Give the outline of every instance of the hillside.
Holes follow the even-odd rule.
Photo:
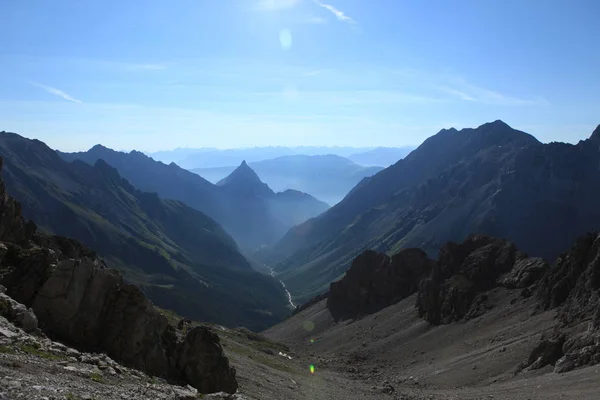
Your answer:
[[[97,145],[86,152],[74,153],[57,153],[66,161],[81,160],[92,165],[101,159],[117,169],[120,174],[140,190],[157,193],[160,197],[178,200],[208,215],[220,224],[235,240],[242,249],[248,252],[260,247],[274,244],[293,224],[284,222],[289,220],[287,213],[279,215],[278,197],[267,188],[271,194],[265,198],[264,193],[249,193],[241,197],[229,189],[211,183],[197,175],[172,163],[168,165],[156,161],[140,152],[134,151],[127,153],[119,152]],[[300,223],[325,211],[328,206],[309,196],[296,204],[295,215],[302,215],[306,217],[295,222]],[[246,213],[247,209],[253,209],[254,214]]]
[[[544,257],[551,261],[582,232],[594,229],[600,225],[600,172],[597,168],[597,161],[600,157],[597,134],[575,145],[559,143],[542,144],[530,135],[513,129],[500,120],[475,129],[445,130],[430,138],[404,159],[357,185],[345,199],[322,215],[294,228],[275,246],[272,257],[279,260],[276,269],[292,294],[300,300],[305,300],[326,289],[330,282],[342,276],[353,257],[366,248],[393,253],[407,247],[420,247],[431,255],[447,240],[461,240],[473,233],[482,233],[509,238],[529,254]]]
[[[329,204],[336,204],[362,179],[373,175],[383,169],[382,167],[363,167],[341,156],[331,155],[298,155],[284,156],[263,161],[253,162],[248,164],[269,187],[276,191],[281,191],[292,189],[307,193]],[[197,168],[190,170],[215,184],[233,171],[235,167],[203,168]]]
[[[447,243],[440,249],[438,261],[426,260],[420,249],[407,249],[391,260],[382,254],[366,252],[356,259],[352,267],[338,284],[332,284],[329,296],[262,333],[269,339],[278,341],[290,347],[290,353],[303,362],[314,366],[315,374],[340,394],[349,390],[355,393],[348,398],[455,399],[596,399],[600,385],[597,379],[600,347],[598,343],[597,288],[590,282],[600,267],[600,237],[596,234],[588,234],[581,237],[550,266],[539,259],[529,258],[512,243],[505,240],[477,235],[461,243]],[[339,319],[340,301],[354,314]]]
[[[119,175],[118,171],[100,159],[92,166],[80,161],[65,162],[55,152],[40,141],[26,139],[13,133],[0,133],[0,155],[4,160],[4,181],[8,192],[21,202],[24,216],[36,221],[39,227],[51,233],[74,238],[93,248],[112,266],[124,271],[126,279],[140,286],[155,303],[190,317],[231,326],[240,325],[255,327],[267,326],[287,314],[284,297],[278,283],[270,278],[256,273],[241,253],[233,239],[212,219],[178,201],[160,199],[157,194],[139,191]]]
[[[403,147],[380,147],[362,152],[355,153],[348,156],[348,159],[357,164],[364,166],[370,166],[387,167],[394,164],[408,155],[415,148],[411,146],[407,146]]]

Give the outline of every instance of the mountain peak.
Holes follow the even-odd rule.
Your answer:
[[[600,125],[598,125],[589,138],[593,141],[595,141],[600,142]]]
[[[499,119],[492,122],[486,123],[480,126],[480,128],[485,127],[505,128],[509,128],[512,129],[508,124],[503,121]]]
[[[275,193],[264,183],[261,180],[254,170],[244,160],[231,174],[217,183],[218,186],[232,190],[241,194],[247,193],[251,193],[265,196],[269,196]]]

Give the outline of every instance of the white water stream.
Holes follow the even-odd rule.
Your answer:
[[[297,306],[293,303],[291,294],[287,289],[285,284],[282,280],[278,280],[281,284],[287,295],[289,304],[295,309],[296,307]],[[271,277],[275,278],[275,274],[273,269],[271,267],[264,265],[269,269]]]

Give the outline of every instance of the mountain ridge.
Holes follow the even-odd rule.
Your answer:
[[[431,255],[447,240],[459,241],[475,232],[508,238],[529,254],[554,259],[557,249],[566,247],[580,232],[592,229],[600,222],[600,214],[593,202],[600,202],[599,174],[594,167],[600,149],[588,139],[576,145],[550,143],[543,144],[529,134],[513,129],[502,121],[498,120],[473,129],[446,129],[431,137],[404,159],[370,178],[363,179],[341,202],[323,214],[291,229],[274,248],[270,261],[276,263],[275,269],[290,291],[299,300],[305,300],[325,290],[329,282],[340,278],[355,255],[368,248],[393,254],[406,247],[421,247]]]
[[[71,163],[62,160],[57,153],[41,142],[23,138],[15,134],[0,133],[0,155],[4,160],[3,180],[8,191],[21,202],[24,216],[37,221],[38,226],[48,232],[75,238],[96,249],[109,265],[125,272],[126,279],[139,285],[152,300],[164,308],[174,309],[185,315],[228,325],[244,324],[256,327],[265,326],[287,315],[284,294],[277,281],[255,272],[232,238],[210,217],[175,200],[163,200],[155,193],[142,192],[121,176],[114,167],[99,158],[93,165],[77,160]],[[251,283],[255,288],[243,287]]]
[[[56,152],[66,161],[82,160],[92,165],[99,159],[103,159],[115,168],[134,185],[144,191],[157,193],[163,198],[170,198],[178,200],[206,214],[222,225],[225,230],[231,234],[244,251],[249,252],[266,245],[271,245],[281,237],[291,227],[289,217],[280,213],[289,211],[286,206],[277,204],[277,197],[267,186],[261,186],[257,193],[244,192],[244,196],[239,196],[239,185],[218,186],[191,172],[179,167],[176,163],[167,164],[157,161],[136,150],[129,153],[118,152],[97,144],[87,152],[73,153]],[[311,197],[306,197],[294,205],[299,223],[324,211],[328,206]],[[240,171],[246,171],[247,163]],[[243,175],[256,173],[247,171]],[[252,184],[258,187],[258,181]]]

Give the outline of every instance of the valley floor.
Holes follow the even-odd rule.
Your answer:
[[[590,367],[556,375],[551,368],[514,375],[517,365],[525,360],[538,341],[541,334],[552,326],[554,312],[532,313],[534,300],[521,298],[518,291],[496,289],[489,294],[493,308],[481,317],[462,323],[432,327],[417,317],[414,296],[374,314],[355,321],[334,322],[322,301],[259,335],[243,329],[230,329],[212,325],[219,335],[224,349],[237,371],[240,395],[233,397],[202,396],[190,388],[172,386],[163,381],[120,366],[102,355],[86,355],[47,340],[31,337],[0,321],[0,391],[0,399],[188,399],[199,398],[265,400],[343,400],[354,399],[435,400],[516,399],[531,400],[598,399],[600,391],[600,366]]]
[[[577,370],[564,374],[556,374],[549,368],[515,375],[516,367],[526,359],[539,340],[541,333],[551,328],[554,316],[554,312],[532,313],[535,301],[519,297],[519,291],[496,289],[490,293],[490,302],[494,307],[481,317],[466,322],[436,327],[431,327],[416,315],[414,296],[374,314],[359,320],[334,323],[323,301],[263,333],[267,338],[288,345],[292,359],[257,351],[246,354],[234,350],[225,338],[226,349],[238,373],[242,393],[256,399],[512,399],[598,399],[600,391],[600,365]],[[310,364],[315,366],[314,375],[309,372]]]

